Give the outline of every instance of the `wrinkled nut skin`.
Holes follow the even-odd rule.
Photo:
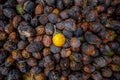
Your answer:
[[[35,15],[41,15],[43,11],[43,5],[42,4],[38,4],[35,9]]]
[[[50,46],[52,42],[52,37],[47,35],[44,35],[43,38],[43,42],[44,46],[49,47],[50,47]]]

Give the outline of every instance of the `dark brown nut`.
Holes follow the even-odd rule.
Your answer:
[[[82,57],[83,63],[84,65],[89,64],[92,62],[92,58],[90,56],[83,54],[83,59]]]
[[[18,26],[21,21],[21,17],[18,15],[16,15],[13,19],[12,23],[15,28]]]
[[[10,56],[6,59],[5,64],[6,65],[4,66],[9,67],[12,65],[13,65],[13,64],[15,60],[15,58],[14,60],[12,56]]]
[[[55,66],[54,65],[54,61],[49,62],[48,63],[46,62],[44,63],[44,67],[50,69],[48,70],[53,70]]]
[[[62,30],[64,29],[64,22],[63,21],[58,23],[57,22],[56,27],[57,29]]]
[[[90,73],[94,72],[95,70],[95,66],[91,65],[85,65],[83,68],[85,72]]]
[[[10,41],[6,41],[4,45],[3,44],[4,49],[8,51],[12,51],[17,49],[17,44],[14,42]]]
[[[64,58],[69,57],[70,56],[72,52],[71,52],[70,48],[66,48],[66,49],[63,48],[60,53],[61,53],[61,57]]]
[[[43,5],[42,4],[38,4],[35,9],[35,15],[41,15],[43,12]]]
[[[18,39],[18,34],[15,32],[11,32],[13,33],[10,33],[8,38],[9,40],[14,42],[18,42],[19,38]]]
[[[27,63],[29,66],[33,66],[32,67],[37,65],[37,60],[34,58],[30,58],[28,60],[27,58]]]
[[[41,59],[42,58],[42,54],[38,52],[34,53],[32,53],[32,56],[37,59]]]
[[[23,50],[22,53],[22,57],[25,58],[30,58],[31,57],[31,53],[30,53],[25,50]]]
[[[44,45],[44,46],[49,47],[50,47],[50,46],[52,43],[52,37],[47,35],[44,35],[43,37],[43,41],[42,41]]]
[[[120,65],[115,64],[111,64],[109,65],[111,70],[117,72],[119,72],[120,70]]]
[[[111,77],[112,76],[112,72],[111,69],[110,69],[106,67],[102,69],[101,68],[102,74],[104,77]]]
[[[87,22],[82,22],[80,25],[83,30],[84,31],[88,30],[89,26],[89,23]]]
[[[67,80],[67,77],[66,77],[62,75],[60,79],[61,80]]]
[[[4,32],[0,31],[0,40],[4,40],[8,37],[7,36],[6,32]]]
[[[71,47],[76,48],[80,47],[81,43],[79,39],[75,37],[76,38],[72,38],[71,37],[70,42]]]
[[[64,58],[60,60],[60,65],[62,70],[67,70],[69,68],[70,64],[70,60],[68,58]]]
[[[52,13],[59,14],[60,10],[57,8],[55,8]]]
[[[22,52],[18,50],[14,50],[13,49],[12,54],[13,59],[17,60],[22,59]]]
[[[37,26],[35,30],[36,30],[37,34],[37,35],[41,35],[45,33],[45,29],[44,26],[40,25],[41,26]]]
[[[71,70],[76,71],[80,70],[82,66],[82,63],[80,61],[79,63],[74,61],[72,61],[71,60],[70,65]]]
[[[10,33],[15,31],[15,29],[13,25],[14,24],[9,23],[11,24],[7,24],[5,27],[5,32],[9,34]]]
[[[44,48],[43,50],[43,54],[42,52],[43,56],[46,56],[50,54],[51,52],[50,53],[50,48]]]
[[[80,47],[77,48],[71,47],[71,51],[76,52],[80,52]]]
[[[17,46],[19,50],[21,50],[25,49],[28,43],[29,42],[25,41],[22,40],[18,42]]]
[[[114,55],[112,59],[113,63],[118,64],[120,64],[120,56],[115,55],[115,57]]]
[[[80,63],[79,62],[83,61],[82,60],[82,55],[79,53],[74,53],[74,52],[70,55],[69,59],[70,57],[70,60]]]
[[[95,55],[95,47],[94,46],[87,43],[84,43],[81,48],[82,52],[87,55],[93,55],[91,56]]]
[[[42,41],[43,40],[43,36],[42,35],[40,36],[36,36],[34,40],[35,41]]]
[[[45,6],[44,9],[44,13],[47,14],[51,13],[53,11],[53,7],[47,6]]]
[[[106,7],[103,5],[99,5],[96,7],[98,12],[102,12],[106,10]]]

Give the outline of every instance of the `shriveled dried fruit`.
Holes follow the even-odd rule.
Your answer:
[[[35,15],[41,15],[43,12],[43,5],[42,4],[38,4],[35,9]]]
[[[77,38],[71,38],[70,43],[71,47],[76,48],[80,47],[81,43],[79,39]]]
[[[52,42],[52,37],[47,35],[44,35],[43,38],[43,42],[44,46],[49,47],[50,47],[50,46]]]
[[[27,46],[27,47],[28,52],[32,52],[30,53],[35,52],[39,52],[43,49],[43,45],[42,42],[40,42],[36,41],[32,43]]]

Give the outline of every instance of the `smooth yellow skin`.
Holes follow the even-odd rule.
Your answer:
[[[66,40],[64,35],[61,33],[57,33],[53,36],[52,40],[54,45],[59,47],[63,46]]]

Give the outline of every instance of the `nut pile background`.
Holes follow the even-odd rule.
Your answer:
[[[0,0],[0,80],[120,80],[120,0]],[[56,31],[60,33],[65,36],[65,44],[60,47],[54,45],[52,40],[55,31],[54,26],[56,26]],[[63,43],[61,41],[60,45]],[[57,36],[58,38],[61,36]]]

